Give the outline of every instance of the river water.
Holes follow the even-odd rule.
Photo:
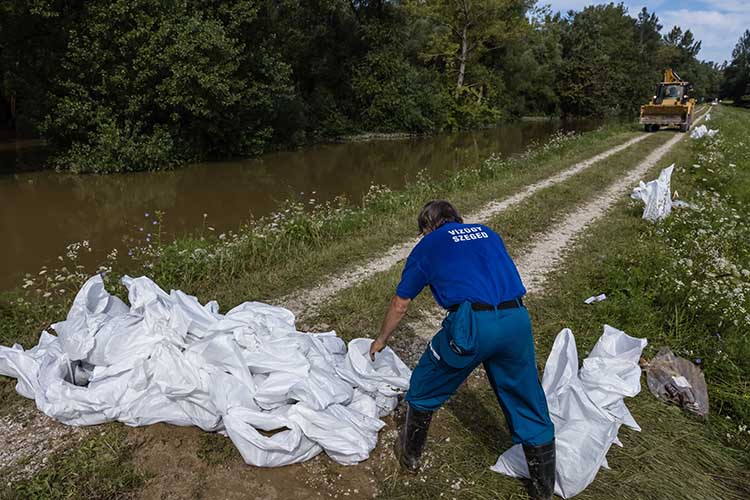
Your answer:
[[[5,140],[0,145],[0,290],[18,286],[25,272],[35,274],[45,265],[54,267],[69,244],[86,240],[93,251],[81,255],[81,261],[92,273],[113,248],[124,249],[126,235],[144,236],[152,228],[154,211],[165,212],[163,230],[169,238],[199,229],[205,231],[210,227],[218,233],[236,228],[249,218],[267,215],[279,207],[288,199],[307,202],[311,199],[323,202],[342,194],[356,204],[372,183],[396,189],[415,180],[422,170],[431,177],[443,177],[463,167],[475,165],[492,154],[508,156],[522,152],[534,141],[542,141],[558,130],[588,131],[599,124],[588,121],[566,122],[526,121],[492,129],[428,137],[319,145],[295,151],[271,153],[255,158],[197,164],[173,171],[84,176],[36,170],[44,161],[45,147],[37,141]]]

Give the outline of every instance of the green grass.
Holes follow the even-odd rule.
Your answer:
[[[747,498],[750,493],[745,437],[738,435],[738,416],[743,415],[741,377],[747,380],[748,369],[741,359],[741,340],[727,363],[718,355],[701,317],[665,299],[654,285],[655,275],[668,261],[661,238],[665,237],[640,219],[640,211],[624,199],[607,217],[592,226],[567,258],[565,268],[550,278],[545,296],[528,298],[537,337],[539,360],[545,359],[555,334],[565,325],[574,329],[582,358],[601,333],[605,322],[652,341],[644,355],[651,356],[660,345],[669,345],[683,355],[695,344],[694,355],[703,357],[711,394],[715,414],[706,424],[689,418],[677,408],[657,402],[646,390],[627,403],[644,432],[620,431],[625,449],[613,449],[608,456],[612,471],[602,471],[580,498],[647,499],[680,499]],[[467,212],[604,150],[633,136],[635,131],[609,130],[581,136],[541,153],[507,163],[488,173],[476,168],[466,176],[442,184],[422,181],[400,193],[383,193],[369,200],[363,210],[340,209],[336,215],[292,213],[282,235],[268,243],[253,241],[223,262],[208,265],[188,261],[180,251],[211,247],[219,242],[184,240],[168,246],[152,272],[160,283],[190,291],[205,299],[218,297],[224,307],[253,298],[277,297],[313,283],[346,264],[361,261],[414,234],[413,220],[420,203],[432,196],[448,197]],[[491,472],[488,468],[511,442],[489,384],[482,380],[464,386],[436,417],[430,436],[426,470],[415,479],[399,475],[389,462],[377,471],[383,498],[439,498],[441,493],[451,498],[527,498],[522,483]],[[545,231],[673,135],[663,131],[563,183],[540,191],[490,222],[502,233],[513,256],[521,255],[535,235]],[[331,303],[323,306],[313,323],[334,326],[344,338],[374,336],[401,269],[393,268],[340,293]],[[0,343],[34,344],[42,326],[64,316],[64,307],[51,302],[42,307],[38,301],[16,302],[0,301]],[[142,477],[135,472],[126,446],[102,465],[97,459],[100,452],[79,454],[77,449],[67,452],[83,470],[90,466],[102,488],[74,489],[94,498],[107,498],[119,480],[114,463],[127,472],[123,492],[135,491]],[[417,299],[392,343],[398,349],[415,350],[413,325],[433,306],[426,292]],[[198,445],[199,458],[212,466],[220,467],[237,454],[223,437],[206,434]],[[65,490],[71,473],[59,456],[50,468],[21,487]],[[750,113],[721,109],[709,126],[736,127],[739,134],[750,132]],[[703,146],[686,139],[661,164],[692,165]],[[735,178],[719,187],[732,190],[739,201],[747,191],[749,163],[740,157]],[[688,200],[695,189],[706,188],[687,175],[675,174],[676,187]],[[13,404],[12,381],[0,381],[0,402]],[[590,307],[583,306],[582,299],[605,290],[610,299]],[[15,498],[29,490],[14,486]],[[104,426],[108,433],[120,426]],[[736,147],[735,155],[747,154]],[[219,277],[225,271],[231,280]]]
[[[346,202],[319,207],[310,213],[297,204],[273,219],[259,221],[244,228],[236,237],[239,242],[233,245],[215,240],[183,239],[164,247],[163,253],[149,273],[166,287],[175,286],[204,298],[214,298],[229,306],[251,298],[269,300],[320,282],[326,276],[352,264],[375,256],[392,245],[416,234],[415,215],[424,202],[435,197],[448,197],[466,212],[479,208],[489,201],[509,196],[524,186],[552,175],[572,165],[634,137],[638,132],[633,125],[614,125],[600,130],[570,138],[562,138],[534,148],[526,155],[505,160],[491,160],[479,165],[471,165],[448,179],[440,181],[417,177],[402,191],[375,190],[353,208]],[[186,258],[199,248],[205,249],[206,258]],[[268,231],[269,223],[276,224],[274,231]]]
[[[640,218],[642,209],[623,199],[609,215],[591,227],[567,257],[564,266],[548,280],[545,296],[528,298],[536,335],[540,365],[547,356],[555,335],[565,326],[575,333],[580,356],[585,356],[601,334],[604,322],[651,341],[643,355],[650,357],[663,345],[669,345],[679,354],[703,357],[712,405],[712,417],[706,422],[698,422],[677,408],[657,401],[644,385],[640,396],[626,402],[644,431],[639,434],[623,428],[620,433],[625,448],[613,448],[607,457],[612,471],[601,471],[592,485],[576,499],[742,499],[750,497],[750,474],[748,470],[749,434],[738,430],[748,423],[743,409],[747,399],[747,336],[723,327],[727,339],[718,347],[713,325],[672,297],[665,297],[654,281],[671,256],[665,252],[665,236]],[[384,485],[383,498],[432,498],[445,491],[444,485],[462,479],[463,489],[453,496],[460,498],[525,498],[520,484],[484,470],[509,443],[507,431],[487,383],[466,385],[438,416],[439,425],[430,444],[432,450],[431,465],[424,473],[425,481],[398,481]],[[723,161],[737,163],[737,174],[722,185],[713,178],[706,179],[716,189],[747,194],[750,185],[746,181],[750,167],[745,150],[726,147],[722,154]],[[722,109],[710,124],[725,133],[727,145],[740,143],[750,130],[750,113],[739,114],[736,110]],[[683,141],[659,167],[673,162],[690,167],[706,149],[702,143]],[[688,169],[676,172],[672,184],[689,200],[705,183]],[[583,306],[584,297],[606,291],[608,300],[592,306]],[[693,216],[689,212],[672,218]],[[747,215],[748,207],[740,205]]]
[[[0,500],[50,500],[54,499],[119,500],[134,498],[146,478],[143,474],[135,470],[132,461],[132,447],[127,440],[127,432],[122,425],[108,425],[86,438],[84,442],[53,457],[47,466],[30,479],[7,485],[4,480],[0,484]]]

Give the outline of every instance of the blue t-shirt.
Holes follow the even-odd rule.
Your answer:
[[[399,297],[414,299],[426,285],[430,285],[434,298],[439,305],[445,308],[468,301],[493,305],[524,296],[526,292],[516,267],[507,252],[500,236],[486,226],[479,224],[463,224],[450,222],[424,236],[412,251],[407,260],[396,293]]]

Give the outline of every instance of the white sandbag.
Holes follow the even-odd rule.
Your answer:
[[[136,427],[161,422],[223,432],[232,440],[248,464],[269,467],[302,462],[325,450],[335,461],[350,465],[366,459],[377,443],[378,431],[385,425],[379,418],[394,409],[398,397],[408,389],[410,371],[390,348],[376,355],[375,363],[369,357],[370,339],[354,339],[348,346],[332,332],[309,334],[296,331],[293,313],[285,309],[256,302],[246,302],[221,315],[216,301],[202,305],[196,298],[179,291],[164,292],[151,279],[123,277],[123,284],[127,287],[130,306],[106,292],[100,275],[87,280],[77,295],[65,320],[54,325],[57,336],[42,332],[38,345],[27,351],[17,345],[10,348],[0,346],[0,374],[18,379],[16,390],[25,397],[34,399],[39,410],[67,425],[93,425],[114,420]]]
[[[373,363],[368,355],[372,339],[355,339],[349,343],[349,350],[343,366],[338,369],[338,374],[360,390],[374,398],[382,416],[391,412],[397,404],[395,397],[407,390],[411,371],[394,352],[388,346],[377,355]]]
[[[298,424],[305,436],[318,443],[330,457],[339,463],[349,465],[355,464],[366,459],[377,444],[377,433],[385,424],[373,415],[367,415],[349,407],[337,404],[332,405],[321,411],[314,410],[305,404],[301,403],[292,406],[288,413],[290,420]]]
[[[607,298],[606,294],[602,293],[602,294],[591,296],[584,300],[584,304],[589,305],[590,305],[596,302],[600,302],[606,300]]]
[[[719,130],[709,129],[704,125],[702,124],[692,130],[690,137],[693,139],[701,139],[705,137],[713,137]]]
[[[240,452],[245,462],[251,465],[265,467],[277,467],[301,462],[314,457],[322,451],[321,447],[303,434],[299,426],[291,421],[286,415],[274,414],[239,407],[231,410],[224,417],[226,432]],[[286,428],[280,432],[276,432],[270,436],[265,436],[257,430],[271,432]]]
[[[612,444],[621,445],[617,437],[619,427],[624,424],[636,430],[640,430],[624,404],[623,397],[636,395],[640,390],[640,368],[637,360],[648,341],[631,337],[605,324],[603,334],[579,371],[577,351],[574,337],[570,329],[563,329],[557,336],[545,366],[542,384],[546,395],[551,418],[555,426],[556,451],[557,455],[555,493],[564,498],[571,498],[585,489],[593,480],[601,467],[607,468],[606,455]],[[528,469],[521,445],[516,445],[501,455],[491,470],[514,477],[528,477]]]
[[[657,221],[662,220],[670,214],[672,206],[671,201],[671,177],[674,167],[674,163],[668,167],[662,170],[658,178],[647,183],[641,181],[638,187],[634,188],[631,194],[631,198],[640,200],[644,202],[645,206],[643,214],[643,218],[650,221]]]

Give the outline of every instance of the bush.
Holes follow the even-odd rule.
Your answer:
[[[69,31],[66,52],[52,92],[52,106],[42,130],[59,152],[53,162],[58,168],[69,168],[77,172],[117,172],[166,168],[195,158],[258,154],[271,137],[275,107],[289,91],[290,70],[273,49],[273,41],[264,35],[257,19],[258,8],[252,3],[238,2],[231,11],[217,7],[210,2],[156,3],[143,0],[94,1],[87,3],[81,15],[83,20]]]
[[[362,110],[362,124],[366,129],[387,132],[397,132],[406,131],[420,133],[440,131],[448,124],[447,110],[450,104],[450,98],[440,84],[433,80],[434,76],[425,70],[420,70],[406,61],[402,55],[391,49],[368,54],[363,62],[355,68],[353,79],[353,88]]]
[[[190,159],[190,153],[184,148],[177,147],[171,134],[166,126],[156,126],[151,133],[140,132],[138,126],[126,123],[121,127],[110,119],[99,125],[91,135],[91,142],[74,142],[68,150],[57,155],[53,161],[55,166],[60,169],[68,169],[76,173],[110,173],[143,170],[157,170],[175,166]]]

